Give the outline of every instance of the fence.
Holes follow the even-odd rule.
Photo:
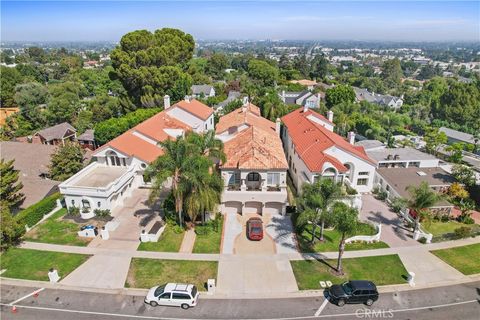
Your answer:
[[[357,242],[368,242],[366,243],[376,242],[380,241],[381,231],[381,224],[375,224],[375,227],[377,231],[378,232],[374,235],[369,236],[363,235],[356,236],[346,239],[346,243]]]

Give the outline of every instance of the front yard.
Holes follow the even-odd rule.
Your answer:
[[[158,242],[141,242],[137,250],[144,251],[172,252],[179,252],[181,244],[185,233],[183,229],[175,226],[174,223],[167,222],[165,229],[159,238]]]
[[[193,253],[220,253],[220,249],[222,233],[223,225],[223,218],[221,215],[215,218],[217,222],[213,221],[209,221],[205,226],[196,226],[195,230],[196,234],[196,238],[193,250]]]
[[[196,285],[199,290],[205,290],[205,285],[208,279],[216,279],[218,266],[218,262],[214,261],[172,260],[162,260],[139,258],[133,258],[131,262],[130,267],[125,286],[139,288],[149,288],[169,282],[188,283]]]
[[[4,277],[22,279],[48,281],[48,273],[50,268],[58,269],[57,270],[62,279],[71,272],[87,260],[90,256],[78,254],[54,252],[15,248],[11,248],[6,252],[1,254],[0,259],[0,269],[7,269],[2,275]]]
[[[466,275],[476,274],[480,273],[480,244],[473,244],[470,245],[445,249],[430,251],[435,255],[461,272]]]
[[[24,240],[29,241],[47,243],[66,245],[85,246],[93,239],[91,238],[87,238],[79,237],[77,233],[79,231],[82,224],[75,223],[71,220],[64,219],[68,209],[62,208],[46,220],[24,235]]]
[[[424,227],[425,231],[429,232],[430,233],[434,236],[440,236],[447,233],[454,233],[455,229],[457,229],[461,227],[471,227],[475,225],[470,224],[470,225],[462,223],[452,220],[451,220],[446,222],[438,221],[432,221],[429,223],[422,223],[422,227]]]
[[[291,261],[292,268],[299,288],[301,290],[321,289],[319,281],[330,281],[335,284],[338,284],[351,279],[364,280],[368,280],[372,281],[377,285],[401,284],[406,282],[407,272],[402,263],[398,255],[386,255],[384,256],[377,256],[357,258],[348,258],[342,260],[345,275],[339,277],[333,274],[334,268],[337,262],[336,260],[313,260]]]
[[[299,245],[301,252],[305,252],[309,253],[314,252],[326,252],[337,251],[340,242],[341,234],[335,230],[324,230],[324,242],[317,240],[313,246],[310,244],[311,236],[311,225],[301,235],[297,235]],[[388,248],[388,244],[381,242],[369,243],[365,243],[363,242],[346,244],[345,250],[362,250],[384,248]],[[356,235],[372,235],[376,234],[375,228],[369,224],[364,223],[360,223],[357,230]],[[318,228],[316,235],[319,237],[320,231]]]

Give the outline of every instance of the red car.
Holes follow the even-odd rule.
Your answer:
[[[248,219],[246,227],[247,237],[249,240],[258,241],[263,239],[263,224],[261,219],[259,218],[254,218],[256,217]]]

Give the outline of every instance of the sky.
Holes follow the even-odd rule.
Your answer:
[[[480,41],[480,1],[353,1],[243,1],[84,1],[80,2],[74,1],[7,1],[1,0],[1,41],[119,41],[122,35],[133,30],[142,29],[153,30],[165,27],[178,28],[193,35],[197,39],[225,39],[354,40],[426,41]]]

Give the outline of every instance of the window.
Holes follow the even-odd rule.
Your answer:
[[[82,206],[85,208],[90,209],[90,202],[87,200],[82,200]]]
[[[185,300],[190,300],[191,298],[191,296],[187,294],[181,293],[175,293],[175,291],[172,295],[172,299]]]
[[[359,175],[362,176],[368,176],[369,174],[369,172],[359,172]]]
[[[239,185],[240,183],[240,172],[238,171],[236,172],[229,172],[230,177],[228,183],[228,185]]]
[[[100,208],[101,206],[101,202],[97,202],[97,207]]]
[[[75,206],[75,200],[72,199],[71,202],[72,205]]]
[[[366,178],[360,178],[358,179],[357,180],[357,185],[367,185],[368,183],[368,179]]]
[[[122,158],[123,166],[126,166],[126,159],[124,158]]]
[[[280,173],[268,173],[267,176],[267,184],[272,185],[279,185],[280,183]]]
[[[260,177],[259,173],[256,172],[252,172],[247,175],[247,181],[260,181]]]
[[[210,122],[213,126],[213,119],[212,117]]]
[[[420,167],[420,162],[410,162],[408,166],[411,167]]]
[[[164,293],[159,296],[159,299],[170,299],[171,295],[171,293],[169,292],[165,293]]]

